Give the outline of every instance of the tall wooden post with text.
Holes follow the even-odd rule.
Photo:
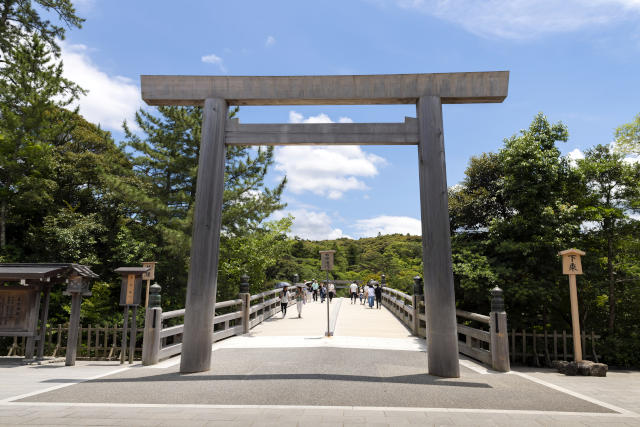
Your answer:
[[[577,249],[567,249],[558,253],[562,258],[563,275],[564,274],[569,276],[572,328],[574,350],[574,361],[578,362],[582,360],[582,354],[578,304],[576,279],[576,275],[582,275],[581,256],[585,256],[585,252]]]
[[[329,275],[329,271],[333,270],[334,260],[334,256],[335,250],[324,250],[319,252],[321,256],[321,270],[326,271],[326,287],[325,291],[327,292],[327,330],[325,334],[328,337],[332,336],[332,333],[330,329],[330,322],[329,301],[328,295]]]
[[[150,269],[142,275],[142,279],[146,281],[145,305],[145,310],[149,304],[150,282],[155,279],[155,266],[157,262],[142,262],[142,266]]]

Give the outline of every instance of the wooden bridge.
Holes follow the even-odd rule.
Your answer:
[[[280,290],[272,290],[253,295],[241,293],[238,299],[216,303],[213,325],[213,343],[235,336],[243,336],[245,345],[250,339],[256,347],[260,341],[269,346],[267,341],[255,339],[261,337],[292,337],[323,338],[327,329],[326,303],[314,302],[309,297],[303,306],[301,319],[299,318],[293,295],[289,298],[289,306],[286,318],[281,315]],[[348,299],[335,298],[330,305],[330,329],[337,342],[343,343],[348,338],[352,343],[357,338],[404,340],[407,346],[422,345],[426,351],[426,340],[416,338],[425,338],[427,329],[424,299],[422,295],[409,295],[391,288],[383,287],[382,309],[370,309],[367,304],[361,304],[359,300],[353,305]],[[509,371],[508,337],[505,312],[502,303],[501,291],[494,291],[495,311],[486,315],[457,310],[458,321],[457,330],[459,341],[458,345],[460,353],[479,361],[498,371]],[[186,309],[163,312],[160,307],[150,307],[146,316],[142,357],[144,365],[154,365],[167,358],[181,354],[183,348],[182,337],[184,326],[182,320]],[[152,293],[158,293],[160,288],[152,288]],[[394,345],[403,345],[396,341]]]

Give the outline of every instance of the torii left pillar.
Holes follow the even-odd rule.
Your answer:
[[[223,195],[224,191],[225,149],[225,126],[228,109],[226,100],[217,98],[205,99],[203,111],[202,136],[199,155],[195,208],[188,284],[180,372],[189,373],[206,371],[210,369],[213,338],[213,325],[216,297]]]

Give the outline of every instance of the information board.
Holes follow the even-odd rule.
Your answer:
[[[325,251],[320,251],[321,259],[321,270],[324,271],[329,271],[333,270],[334,264],[334,256],[335,250],[329,250]]]
[[[33,311],[39,309],[35,305],[38,290],[29,288],[9,287],[0,287],[0,335],[21,336],[31,336],[36,332],[33,324]]]

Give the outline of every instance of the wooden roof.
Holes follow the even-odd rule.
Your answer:
[[[0,263],[0,281],[40,280],[41,281],[62,281],[72,275],[78,275],[82,277],[93,278],[98,278],[99,276],[92,272],[88,266],[71,263]]]

